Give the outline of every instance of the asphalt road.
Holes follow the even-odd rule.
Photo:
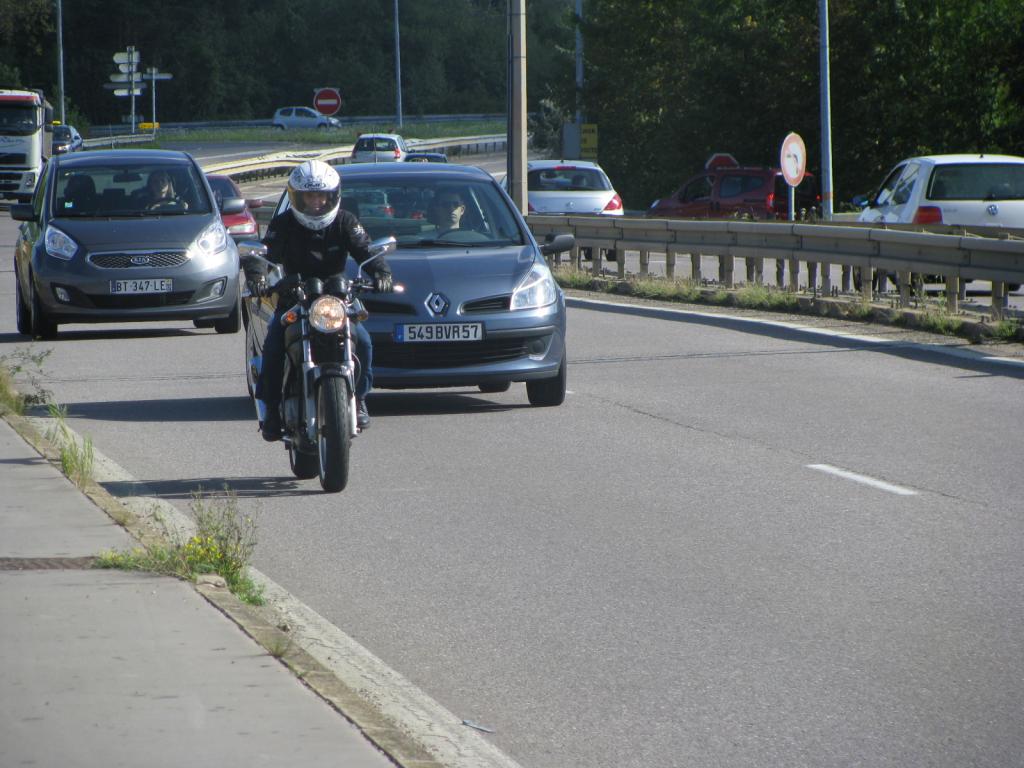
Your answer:
[[[160,497],[186,509],[192,491],[230,485],[259,524],[256,566],[455,713],[495,731],[488,738],[526,768],[666,768],[670,766],[992,766],[1019,765],[1024,751],[1024,619],[1020,599],[1024,575],[1024,475],[1019,471],[1024,383],[1021,372],[910,352],[886,353],[781,331],[744,333],[722,322],[644,318],[573,308],[569,320],[569,397],[559,409],[530,408],[522,385],[486,398],[473,390],[375,393],[369,400],[374,423],[353,445],[351,486],[341,495],[322,495],[316,482],[292,479],[283,448],[259,441],[242,371],[243,338],[174,324],[63,327],[56,341],[30,344],[14,332],[13,223],[3,215],[0,231],[0,356],[22,348],[51,349],[42,382],[67,409],[70,425]]]

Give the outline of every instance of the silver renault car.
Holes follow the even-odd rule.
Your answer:
[[[567,373],[565,299],[545,260],[545,255],[572,249],[575,240],[570,233],[539,245],[511,200],[489,174],[475,167],[432,163],[340,165],[342,207],[354,212],[372,239],[395,237],[397,249],[386,257],[402,292],[362,295],[370,317],[364,322],[373,342],[373,387],[385,389],[471,387],[485,393],[505,392],[513,382],[524,382],[529,402],[536,406],[559,406],[565,398]],[[259,370],[266,325],[274,310],[271,298],[250,296],[243,301],[250,395]],[[288,211],[288,194],[282,195],[275,216]],[[362,208],[365,200],[387,199],[387,207],[375,204]],[[353,259],[347,259],[350,277],[358,273]]]
[[[197,162],[187,153],[158,150],[110,150],[57,155],[49,160],[31,203],[13,205],[10,216],[21,223],[15,249],[17,331],[38,338],[54,337],[61,323],[187,320],[199,327],[212,327],[219,333],[234,333],[240,329],[239,259],[237,247],[222,222],[222,214],[241,212],[246,202],[239,198],[215,199]]]

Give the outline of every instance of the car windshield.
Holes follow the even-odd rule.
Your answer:
[[[606,176],[599,169],[584,167],[578,167],[569,165],[528,171],[527,184],[529,192],[606,191],[612,188]]]
[[[397,179],[390,173],[387,178],[343,180],[341,207],[355,214],[373,239],[394,235],[400,249],[452,245],[471,247],[489,247],[525,244],[525,240],[512,208],[493,183],[485,181],[411,177]]]
[[[931,177],[928,198],[934,200],[1017,200],[1024,199],[1024,164],[1008,163],[967,163],[936,166]]]
[[[53,139],[68,140],[72,137],[71,136],[70,129],[66,126],[55,126],[53,130]]]
[[[38,127],[36,122],[35,111],[33,107],[25,105],[6,104],[0,106],[0,135],[25,135],[33,133]]]
[[[53,187],[53,209],[56,217],[141,217],[159,215],[209,214],[213,207],[193,165],[186,163],[150,163],[130,163],[92,164],[84,166],[61,167],[57,170]]]

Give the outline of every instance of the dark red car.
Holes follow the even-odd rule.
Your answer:
[[[645,215],[650,218],[717,218],[788,219],[788,187],[780,168],[752,167],[740,166],[733,156],[719,152],[709,159],[703,172],[690,177],[671,195],[654,201]],[[797,218],[814,218],[820,211],[820,201],[815,178],[807,173],[796,191],[796,204]]]
[[[246,199],[246,206],[239,214],[222,214],[222,221],[235,241],[248,240],[254,240],[259,238],[259,228],[251,209],[261,207],[264,201],[258,199]],[[245,198],[235,182],[227,175],[207,174],[207,179],[218,203],[222,200],[228,198]]]

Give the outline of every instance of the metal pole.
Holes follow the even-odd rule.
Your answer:
[[[152,130],[154,134],[156,131],[156,75],[158,71],[156,67],[150,67],[147,71],[150,76],[151,98],[151,111],[153,128]]]
[[[396,107],[397,123],[400,129],[403,125],[402,97],[401,74],[400,45],[399,18],[399,0],[394,0],[394,46],[396,82]]]
[[[62,0],[57,0],[56,5],[57,36],[58,50],[58,81],[60,118],[61,124],[66,124],[65,103],[64,75],[63,52],[62,27]]]
[[[526,154],[527,132],[526,97],[526,0],[512,0],[511,24],[512,42],[512,107],[510,115],[512,141],[509,147],[511,173],[508,186],[509,193],[513,201],[524,215],[528,212],[526,182]]]
[[[583,41],[581,29],[583,8],[583,0],[576,0],[575,7],[576,16],[575,23],[575,65],[576,99],[575,121],[578,131],[583,122],[582,105],[583,75]]]
[[[135,95],[136,69],[134,65],[136,61],[135,56],[135,50],[134,46],[127,46],[130,70],[129,77],[129,93],[131,104],[130,118],[131,130],[131,134],[135,134],[136,119],[135,104]]]
[[[832,155],[831,148],[830,85],[829,52],[829,37],[828,0],[819,0],[820,48],[820,62],[822,161],[822,213],[824,221],[831,221],[833,216]]]

